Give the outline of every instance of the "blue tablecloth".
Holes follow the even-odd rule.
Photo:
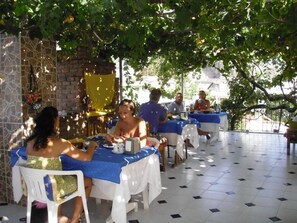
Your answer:
[[[118,121],[118,119],[114,119],[107,122],[107,128],[110,129],[114,127]]]
[[[188,116],[195,119],[200,122],[216,123],[219,124],[220,122],[220,116],[224,116],[228,114],[226,112],[222,112],[220,113],[189,113]]]
[[[169,120],[165,123],[164,124],[160,124],[158,129],[158,133],[176,133],[180,135],[181,135],[183,127],[187,124],[196,124],[199,129],[201,126],[199,122],[194,118],[190,118],[187,120],[175,119]],[[116,124],[118,120],[119,119],[115,119],[110,121],[106,124],[109,129],[113,128]]]
[[[199,129],[201,126],[199,122],[195,119],[191,118],[187,120],[176,120],[178,119],[169,120],[165,123],[160,125],[159,124],[158,133],[175,133],[179,135],[183,134],[182,133],[183,127],[188,124],[196,124]]]
[[[116,183],[120,183],[120,178],[121,168],[129,164],[137,161],[152,154],[158,154],[159,152],[158,150],[150,147],[146,147],[136,154],[132,155],[124,154],[114,154],[111,149],[106,149],[101,147],[95,151],[92,161],[87,162],[76,160],[66,155],[61,155],[62,165],[64,170],[82,170],[85,177],[95,178],[110,181]],[[12,150],[10,153],[11,165],[14,166],[20,156],[23,160],[27,160],[25,147],[20,147],[22,148]]]

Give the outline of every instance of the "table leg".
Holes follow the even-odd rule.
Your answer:
[[[133,210],[136,212],[138,211],[138,203],[136,202],[131,202],[127,204],[126,203],[126,207],[127,213]]]
[[[133,210],[136,212],[138,211],[138,203],[136,202],[128,202],[130,203],[126,204],[126,211],[127,213]],[[111,216],[111,215],[106,219],[106,223],[114,223],[114,221]]]
[[[143,201],[144,209],[149,209],[149,202],[148,195],[149,197],[148,190],[148,186],[146,186],[146,187],[142,193],[143,197]]]
[[[166,157],[171,158],[170,155],[170,146],[168,144],[167,146],[168,152],[167,150],[168,156]]]
[[[215,131],[210,133],[211,135],[211,139],[210,137],[209,143],[211,143],[217,141],[219,138],[219,125],[216,125]]]
[[[114,222],[111,216],[111,215],[106,219],[106,223],[113,223]]]
[[[179,156],[176,150],[175,151],[174,162],[174,166],[176,166],[180,164],[181,162],[182,164],[183,159]]]

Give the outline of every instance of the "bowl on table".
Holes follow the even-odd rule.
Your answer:
[[[86,138],[85,143],[86,147],[88,145],[90,141],[94,141],[97,142],[98,145],[102,145],[106,143],[105,136],[106,135],[101,134],[97,134],[99,135],[91,136]]]

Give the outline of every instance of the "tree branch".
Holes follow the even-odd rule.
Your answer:
[[[248,77],[248,76],[239,66],[239,65],[236,60],[232,60],[232,62],[236,68],[240,76],[248,81],[255,87],[262,91],[267,99],[270,101],[284,100],[284,99],[294,105],[295,108],[296,106],[296,98],[289,94],[286,95],[282,94],[269,94],[267,90],[262,86],[259,84],[253,79]]]
[[[116,36],[111,40],[108,42],[104,40],[94,31],[93,32],[93,33],[97,39],[101,42],[105,43],[106,44],[110,44],[118,37]]]

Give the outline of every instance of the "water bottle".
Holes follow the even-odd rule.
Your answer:
[[[217,106],[217,112],[220,113],[221,111],[221,107],[219,103]]]
[[[216,102],[215,101],[213,108],[214,106],[214,111],[217,112],[218,112],[218,107]]]

